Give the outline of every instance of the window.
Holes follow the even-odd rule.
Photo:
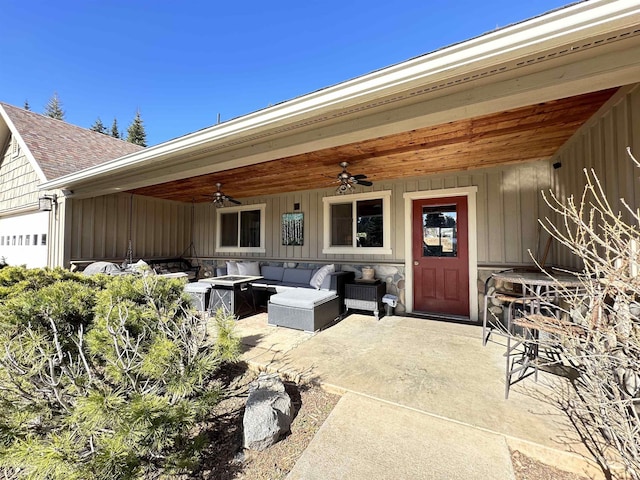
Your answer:
[[[5,238],[6,237],[2,236],[0,238],[0,245],[4,246],[5,242]]]
[[[422,214],[423,236],[423,256],[440,257],[457,257],[457,210],[456,205],[448,205],[435,207],[424,206]]]
[[[217,219],[216,223],[217,227],[217,232],[216,251],[221,252],[250,252],[263,253],[266,251],[265,246],[265,214],[266,204],[258,204],[235,207],[219,208],[216,211]]]
[[[40,235],[41,239],[41,245],[46,245],[47,243],[47,234],[42,234]]]
[[[35,234],[33,236],[33,244],[34,246],[38,245],[38,236],[39,235]]]
[[[15,234],[12,238],[12,245],[14,245],[15,247],[16,243],[16,237]]]
[[[31,237],[30,235],[25,235],[25,245],[28,246],[30,245],[30,241]]]
[[[24,236],[20,235],[18,237],[18,245],[22,245],[23,243],[23,237]]]
[[[390,191],[386,191],[328,197],[324,197],[324,244],[323,253],[348,254],[391,254],[390,211]]]

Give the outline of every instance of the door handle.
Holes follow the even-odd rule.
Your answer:
[[[414,261],[414,266],[418,266],[419,264],[419,262],[418,261]]]

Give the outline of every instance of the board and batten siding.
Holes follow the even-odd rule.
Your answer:
[[[621,197],[633,208],[640,207],[640,169],[635,166],[626,151],[629,146],[636,159],[640,159],[640,84],[624,87],[611,98],[555,155],[550,163],[561,163],[561,167],[554,171],[553,180],[553,189],[558,198],[565,199],[573,195],[578,202],[586,184],[584,170],[594,170],[604,189],[608,200],[615,211],[620,211],[625,221],[631,221],[630,216],[620,201]],[[580,269],[582,265],[580,259],[554,241],[553,249],[557,264],[567,267]]]
[[[0,193],[0,214],[6,212],[31,206],[37,207],[38,199],[38,194],[37,185],[42,181],[27,158],[23,151],[16,146],[13,136],[2,153],[2,160],[0,164],[0,184],[2,187]]]
[[[194,243],[199,256],[222,258],[262,258],[274,260],[288,260],[348,263],[405,263],[404,193],[470,186],[477,186],[477,217],[478,265],[505,265],[532,264],[529,249],[535,253],[538,248],[539,236],[538,218],[545,213],[545,206],[540,191],[550,189],[551,167],[547,161],[507,165],[486,169],[416,178],[377,182],[370,188],[358,188],[358,191],[391,191],[391,255],[347,255],[323,254],[323,197],[335,195],[334,189],[316,190],[242,199],[243,205],[266,204],[266,251],[262,254],[233,253],[217,254],[215,250],[216,209],[211,204],[198,204],[195,208]],[[304,244],[300,246],[283,246],[281,239],[281,214],[294,212],[296,202],[301,207],[296,211],[304,214]]]
[[[122,193],[84,199],[66,199],[65,215],[70,219],[70,228],[67,233],[69,244],[69,259],[74,261],[111,259],[125,260],[128,250],[130,229],[134,262],[142,258],[179,257],[189,246],[191,239],[191,205],[187,204]],[[133,215],[130,223],[130,211]]]

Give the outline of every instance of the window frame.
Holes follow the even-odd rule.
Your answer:
[[[221,253],[266,253],[266,247],[265,243],[266,239],[266,204],[254,204],[250,205],[243,205],[239,206],[216,208],[216,244],[215,251]],[[240,247],[239,244],[241,237],[241,230],[242,224],[240,216],[240,212],[245,211],[251,211],[256,210],[260,212],[260,247]],[[238,247],[221,246],[222,235],[221,228],[221,222],[222,214],[235,213],[238,215]]]
[[[346,254],[369,255],[392,255],[391,240],[391,190],[385,191],[381,191],[324,197],[323,204],[323,254]],[[356,246],[357,236],[357,202],[363,200],[382,200],[383,232],[383,247],[360,247]],[[331,206],[335,204],[343,204],[345,203],[352,203],[352,212],[354,212],[352,226],[352,246],[331,246]]]

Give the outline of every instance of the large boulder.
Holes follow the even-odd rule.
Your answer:
[[[258,378],[250,386],[243,420],[244,438],[244,447],[251,450],[263,450],[276,443],[280,437],[289,431],[293,416],[291,399],[285,390],[284,385],[277,374],[276,375],[261,373]]]

